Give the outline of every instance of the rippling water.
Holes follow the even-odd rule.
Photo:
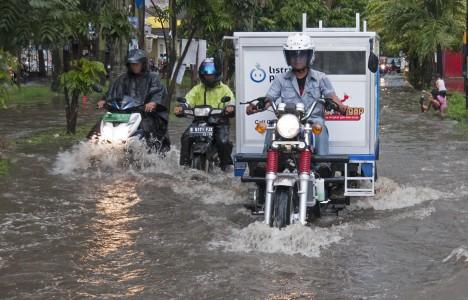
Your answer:
[[[142,145],[132,145],[131,157],[121,148],[83,143],[65,149],[23,147],[10,154],[15,167],[10,177],[0,182],[0,299],[429,299],[467,299],[468,261],[467,251],[468,193],[468,142],[452,122],[419,112],[418,95],[409,88],[391,87],[399,83],[389,82],[382,90],[382,130],[380,172],[376,198],[357,199],[339,215],[327,215],[310,227],[292,226],[282,230],[268,228],[244,208],[249,196],[249,187],[230,175],[219,172],[211,176],[179,167],[176,147],[163,158],[149,154]],[[186,123],[179,120],[171,128],[172,141],[176,143]],[[14,116],[1,111],[0,116],[12,125]],[[46,120],[51,116],[44,114],[40,118]]]

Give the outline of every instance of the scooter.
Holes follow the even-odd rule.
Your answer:
[[[100,126],[100,133],[97,137],[98,141],[116,144],[124,144],[136,139],[142,139],[144,135],[141,125],[142,117],[141,115],[144,111],[144,105],[138,105],[136,101],[131,97],[125,95],[123,99],[116,99],[111,102],[111,104],[106,104],[107,113],[103,117]]]

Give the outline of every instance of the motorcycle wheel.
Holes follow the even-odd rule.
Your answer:
[[[273,204],[272,215],[272,219],[270,223],[272,227],[282,228],[290,224],[291,220],[292,210],[292,195],[288,188],[278,188],[275,192]]]
[[[192,160],[192,168],[195,169],[203,171],[205,171],[206,161],[205,157],[202,155],[195,155]]]

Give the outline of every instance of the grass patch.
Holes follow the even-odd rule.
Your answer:
[[[9,174],[10,166],[11,165],[10,161],[6,159],[1,159],[0,157],[0,178],[7,176]]]
[[[449,118],[462,122],[468,122],[468,111],[466,108],[466,103],[465,96],[460,93],[453,93],[452,95],[448,97],[448,102],[449,100],[447,112]]]
[[[50,103],[53,97],[62,95],[61,94],[51,91],[49,86],[44,86],[23,86],[19,88],[15,88],[9,92],[9,96],[7,102],[7,106],[12,105],[22,105],[29,104],[46,103]]]
[[[464,95],[460,93],[452,93],[448,98],[448,103],[447,116],[451,119],[458,121],[458,126],[463,132],[468,133],[468,111],[466,108],[466,100]]]
[[[9,93],[8,98],[6,102],[6,106],[21,106],[35,104],[47,104],[52,102],[52,98],[57,97],[64,97],[63,91],[57,92],[52,91],[49,84],[46,85],[22,86],[20,88],[14,87]],[[102,93],[93,92],[88,95],[89,101],[97,101],[103,94],[108,88],[108,82],[106,85],[102,87],[103,91]]]
[[[42,145],[59,144],[65,144],[74,142],[84,140],[91,129],[95,122],[87,122],[77,126],[75,135],[71,134],[67,134],[65,128],[61,128],[51,129],[46,131],[40,132],[32,136],[18,139],[14,142],[18,146],[27,145],[38,146]]]

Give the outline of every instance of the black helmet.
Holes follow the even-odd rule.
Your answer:
[[[148,68],[148,61],[147,56],[145,51],[140,49],[133,49],[129,51],[127,58],[127,66],[128,72],[130,72],[131,74],[130,68],[130,64],[133,64],[142,63],[142,73],[143,73],[147,72]]]
[[[222,77],[222,73],[220,69],[215,62],[213,58],[206,58],[201,64],[199,68],[198,73],[200,79],[203,84],[209,88],[213,88],[214,87],[220,82]],[[207,80],[204,75],[213,75],[215,76],[214,80]]]
[[[145,64],[147,61],[147,56],[145,51],[140,49],[133,49],[129,51],[127,58],[127,64],[132,64],[141,63]]]

